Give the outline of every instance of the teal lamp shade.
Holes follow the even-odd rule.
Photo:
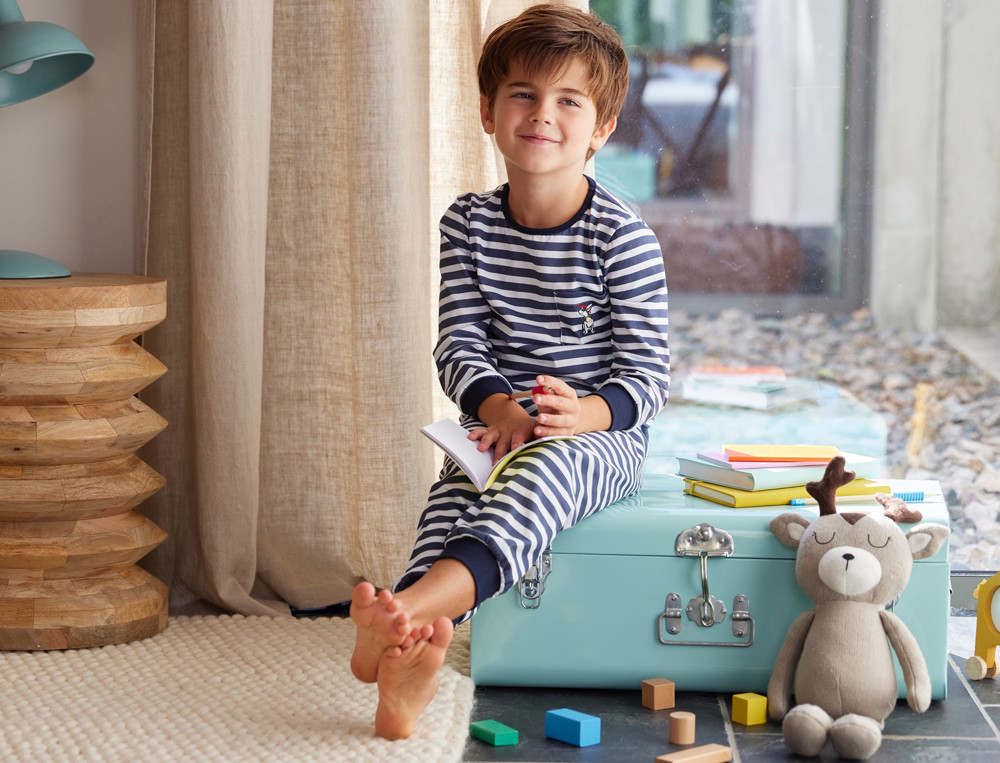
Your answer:
[[[44,22],[26,22],[15,0],[0,0],[0,107],[18,103],[51,91],[73,80],[88,70],[94,62],[94,56],[76,36],[60,26]],[[70,276],[70,271],[52,260],[32,253],[14,250],[0,250],[0,279],[47,278]]]
[[[60,26],[44,22],[26,22],[15,0],[0,0],[0,107],[17,103],[51,91],[71,81],[86,72],[93,64],[94,56],[76,36]]]

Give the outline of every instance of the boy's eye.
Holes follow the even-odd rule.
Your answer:
[[[579,105],[576,101],[567,98],[562,101],[564,104],[572,106],[579,106]]]
[[[513,95],[514,98],[518,98],[529,99],[532,97],[532,94],[527,92],[515,92]]]

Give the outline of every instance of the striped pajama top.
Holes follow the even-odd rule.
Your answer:
[[[480,404],[491,394],[531,388],[538,373],[560,377],[580,395],[599,394],[611,409],[613,430],[644,426],[666,405],[669,382],[667,292],[660,246],[648,226],[626,205],[588,178],[590,188],[583,206],[573,218],[558,228],[539,230],[518,225],[508,211],[506,184],[489,193],[461,195],[441,219],[439,336],[434,353],[442,388],[467,416],[475,417]]]

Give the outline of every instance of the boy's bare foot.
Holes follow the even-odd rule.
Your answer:
[[[373,683],[377,680],[378,662],[386,648],[402,645],[409,636],[411,629],[408,616],[402,609],[400,604],[387,589],[377,592],[371,583],[361,582],[354,588],[349,614],[357,627],[356,643],[351,659],[351,669],[356,678],[367,683]]]
[[[377,735],[390,740],[406,738],[412,733],[416,720],[433,698],[438,688],[438,673],[453,635],[453,623],[448,617],[439,617],[434,623],[412,631],[414,642],[404,647],[391,647],[384,652],[378,667],[379,702],[375,718],[375,730]]]

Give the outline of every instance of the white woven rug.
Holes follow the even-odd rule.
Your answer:
[[[0,761],[278,761],[339,763],[353,761],[427,762],[460,761],[469,726],[474,687],[468,674],[468,631],[459,630],[447,664],[440,673],[440,690],[409,739],[390,743],[374,736],[372,723],[377,700],[376,688],[354,680],[348,665],[355,634],[350,620],[226,616],[171,618],[168,628],[157,636],[133,643],[87,650],[0,653]]]

